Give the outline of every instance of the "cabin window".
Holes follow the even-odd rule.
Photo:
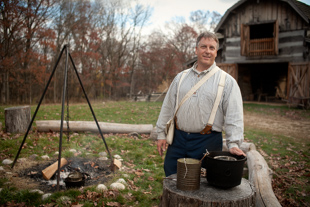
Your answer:
[[[274,24],[258,24],[256,25],[250,25],[250,38],[251,40],[256,39],[269,38],[273,38],[274,36]]]
[[[264,56],[277,55],[278,53],[278,22],[276,21],[274,22],[268,23],[254,24],[253,25],[243,24],[241,26],[241,55],[244,56],[253,56],[251,57],[260,56]]]

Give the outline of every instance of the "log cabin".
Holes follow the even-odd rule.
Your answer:
[[[219,36],[220,46],[216,60],[218,66],[233,76],[237,81],[240,87],[244,101],[285,101],[290,105],[301,106],[305,108],[310,107],[310,53],[310,6],[296,0],[241,0],[226,11],[214,31]],[[197,60],[193,59],[185,63],[189,66]]]

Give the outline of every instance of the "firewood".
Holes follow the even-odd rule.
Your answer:
[[[113,162],[113,168],[114,170],[113,171],[119,170],[121,168],[122,164],[120,160],[116,159],[114,159]]]
[[[55,173],[58,168],[58,161],[57,161],[51,165],[43,170],[42,171],[43,178],[46,180],[49,180]],[[61,158],[60,167],[60,168],[67,164],[68,163],[66,159],[65,158]]]

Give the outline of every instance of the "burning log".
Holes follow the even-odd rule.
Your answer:
[[[142,134],[150,134],[153,129],[153,125],[151,124],[124,124],[116,123],[98,122],[102,132],[105,133],[129,133],[136,132]],[[99,131],[97,126],[95,122],[93,121],[69,121],[69,127],[71,131],[79,132],[88,131],[97,132]],[[50,120],[46,121],[38,120],[40,121],[36,121],[36,123],[38,131],[60,131],[60,125],[61,121],[59,120]],[[66,121],[64,121],[63,128],[64,131],[67,131],[67,126]]]
[[[42,171],[43,178],[46,180],[49,180],[55,173],[58,168],[58,161],[57,161],[51,165],[43,170]],[[65,158],[61,158],[60,167],[60,168],[67,164],[68,163],[66,159]]]

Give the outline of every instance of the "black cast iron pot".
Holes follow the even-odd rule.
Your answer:
[[[203,161],[207,171],[207,179],[208,183],[216,187],[223,188],[231,188],[240,185],[241,183],[243,172],[244,162],[248,159],[245,158],[247,157],[234,155],[229,152],[223,151],[211,151],[206,157]]]
[[[67,178],[66,177],[64,181],[65,183],[67,188],[75,188],[75,187],[77,188],[85,185],[85,180],[91,177],[86,173],[81,173],[76,171],[71,173],[70,173]]]

